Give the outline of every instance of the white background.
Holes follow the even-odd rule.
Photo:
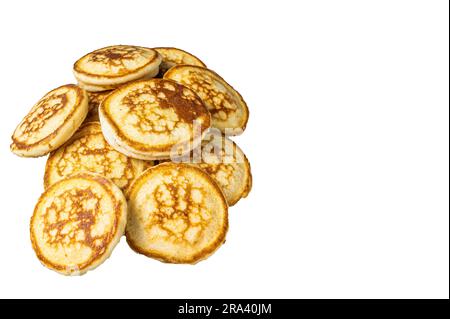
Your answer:
[[[0,138],[1,166],[0,297],[66,297],[195,298],[199,297],[342,298],[449,297],[449,100],[448,1],[131,1],[41,1],[0,1],[0,85],[1,95]],[[41,266],[29,242],[29,219],[42,187],[45,158],[23,159],[9,153],[10,136],[17,124],[39,98],[53,87],[74,81],[71,72],[73,62],[88,51],[111,44],[135,44],[145,46],[175,46],[194,53],[242,93],[249,106],[251,115],[246,132],[235,140],[248,155],[253,168],[254,186],[252,193],[230,210],[230,228],[226,244],[207,260],[194,266],[164,264],[132,252],[123,238],[108,261],[83,277],[64,277]]]

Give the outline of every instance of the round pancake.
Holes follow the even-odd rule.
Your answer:
[[[216,134],[210,133],[202,140],[201,149],[196,150],[190,154],[189,159],[182,159],[199,167],[209,174],[216,182],[220,187],[224,194],[229,206],[233,206],[242,198],[247,196],[251,189],[251,183],[252,179],[250,165],[249,161],[241,149],[231,140],[217,132]]]
[[[195,263],[208,257],[224,242],[228,226],[228,210],[225,198],[216,183],[202,170],[194,166],[186,164],[163,163],[146,170],[132,185],[128,194],[129,202],[128,218],[126,232],[127,241],[132,249],[137,252],[164,262],[175,263]]]
[[[197,93],[204,102],[212,117],[212,126],[219,129],[227,135],[239,135],[244,131],[248,121],[249,113],[247,106],[241,95],[235,90],[216,73],[208,69],[197,66],[179,65],[173,67],[165,73],[164,78],[173,80],[192,89],[196,93]]]
[[[149,160],[168,158],[173,154],[181,155],[187,153],[200,144],[202,139],[210,125],[210,115],[200,98],[188,88],[169,80],[157,79],[137,81],[117,89],[104,100],[99,109],[99,115],[103,133],[108,143],[120,152],[134,158]]]
[[[79,173],[59,181],[48,188],[39,199],[30,222],[30,235],[33,248],[42,264],[51,269],[65,275],[80,275],[95,268],[108,258],[123,234],[126,225],[127,205],[125,198],[120,189],[108,179],[98,174],[88,173]]]
[[[160,55],[153,49],[136,46],[122,45],[116,45],[99,49],[87,54],[75,62],[73,70],[75,76],[82,86],[102,87],[106,90],[118,85],[147,76],[157,74],[162,59]]]
[[[176,65],[182,64],[199,66],[206,67],[206,65],[198,58],[192,54],[183,50],[177,48],[169,47],[158,47],[152,49],[156,50],[162,57],[162,61],[159,68],[159,72],[158,77],[162,77],[168,69]]]
[[[70,140],[57,150],[51,153],[47,160],[44,178],[44,184],[45,188],[64,178],[77,172],[86,171],[97,173],[102,175],[110,179],[120,188],[125,191],[127,190],[133,180],[143,172],[150,164],[140,160],[130,158],[118,152],[107,143],[103,136],[99,122],[90,122],[84,124],[74,135]]]
[[[70,84],[56,88],[48,93],[36,103],[15,130],[12,137],[11,151],[19,156],[32,157],[36,157],[44,155],[57,148],[69,139],[78,128],[86,117],[88,110],[88,100],[87,93],[76,85]]]
[[[99,106],[103,101],[112,91],[105,91],[103,92],[86,92],[88,93],[89,101],[89,111],[84,122],[84,123],[91,122],[99,122],[98,109]]]

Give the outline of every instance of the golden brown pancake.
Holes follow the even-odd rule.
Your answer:
[[[199,167],[209,174],[218,184],[226,197],[228,205],[232,206],[237,203],[240,199],[247,196],[251,189],[252,178],[250,164],[247,158],[241,149],[232,141],[218,132],[210,131],[202,141],[201,148],[195,150],[186,158],[180,158],[178,161],[188,162]]]
[[[219,129],[227,135],[239,135],[245,130],[249,116],[249,112],[246,104],[241,95],[234,89],[222,78],[216,73],[206,68],[195,66],[179,65],[173,67],[165,73],[164,78],[172,80],[188,87],[198,94],[205,104],[212,116],[212,126]]]
[[[84,124],[70,140],[57,150],[51,153],[47,161],[45,170],[44,183],[45,188],[66,177],[78,172],[87,171],[100,174],[110,179],[120,188],[125,191],[127,190],[133,180],[143,172],[145,168],[149,167],[151,163],[144,163],[144,161],[130,158],[118,152],[107,143],[103,136],[99,122],[90,122]]]
[[[157,79],[137,81],[117,89],[104,100],[99,109],[99,115],[103,133],[108,143],[120,152],[134,158],[149,160],[154,160],[164,158],[170,158],[171,154],[185,154],[200,144],[202,138],[210,126],[210,115],[200,98],[191,90],[186,87],[169,80]]]
[[[220,189],[210,176],[200,169],[194,166],[186,164],[163,163],[149,169],[136,179],[128,192],[129,204],[128,220],[126,232],[127,240],[131,248],[137,252],[164,262],[175,263],[195,263],[208,257],[224,242],[228,226],[228,210],[226,201]]]
[[[17,155],[28,157],[36,157],[44,155],[56,149],[70,138],[78,128],[86,117],[88,110],[88,98],[86,92],[77,86],[72,84],[68,84],[57,88],[49,92],[34,105],[30,111],[16,128],[12,136],[11,151]]]
[[[162,58],[155,50],[138,46],[120,45],[116,45],[99,49],[87,54],[75,62],[73,70],[75,76],[79,82],[80,86],[90,91],[100,91],[109,90],[128,82],[146,77],[153,77],[157,75]]]
[[[183,50],[177,48],[169,47],[158,47],[154,48],[162,57],[162,61],[160,66],[159,71],[158,77],[163,77],[163,76],[167,70],[176,65],[184,64],[187,65],[193,65],[197,66],[206,67],[206,65],[198,58],[192,54]]]
[[[50,186],[40,197],[30,222],[30,235],[33,248],[42,264],[51,269],[65,275],[80,275],[95,268],[108,258],[123,234],[126,224],[127,204],[124,196],[118,187],[108,179],[100,175],[91,173],[79,173],[63,179]]]

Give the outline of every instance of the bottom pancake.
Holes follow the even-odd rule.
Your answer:
[[[80,275],[97,267],[108,258],[123,234],[126,225],[127,205],[125,198],[120,189],[111,181],[100,175],[91,173],[80,173],[61,180],[48,188],[39,199],[30,222],[30,235],[33,248],[37,256],[43,265],[55,271],[65,275]]]
[[[228,226],[228,209],[226,201],[221,191],[215,182],[202,170],[194,166],[186,164],[163,163],[147,170],[134,181],[128,193],[128,202],[129,208],[126,235],[129,246],[137,252],[164,262],[175,263],[195,263],[208,257],[224,242]]]

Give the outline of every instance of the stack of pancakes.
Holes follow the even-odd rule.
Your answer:
[[[247,106],[241,95],[221,77],[191,53],[175,48],[152,48],[124,45],[117,45],[99,49],[85,55],[75,62],[73,71],[79,85],[67,84],[50,91],[35,104],[13,133],[11,151],[19,156],[36,157],[49,154],[45,170],[44,191],[37,203],[30,224],[30,234],[33,247],[40,261],[49,268],[65,275],[82,274],[96,267],[108,258],[124,233],[132,250],[163,262],[193,264],[210,256],[224,242],[228,227],[228,208],[250,193],[252,181],[249,161],[243,152],[228,136],[239,135],[245,130],[249,114]]]

